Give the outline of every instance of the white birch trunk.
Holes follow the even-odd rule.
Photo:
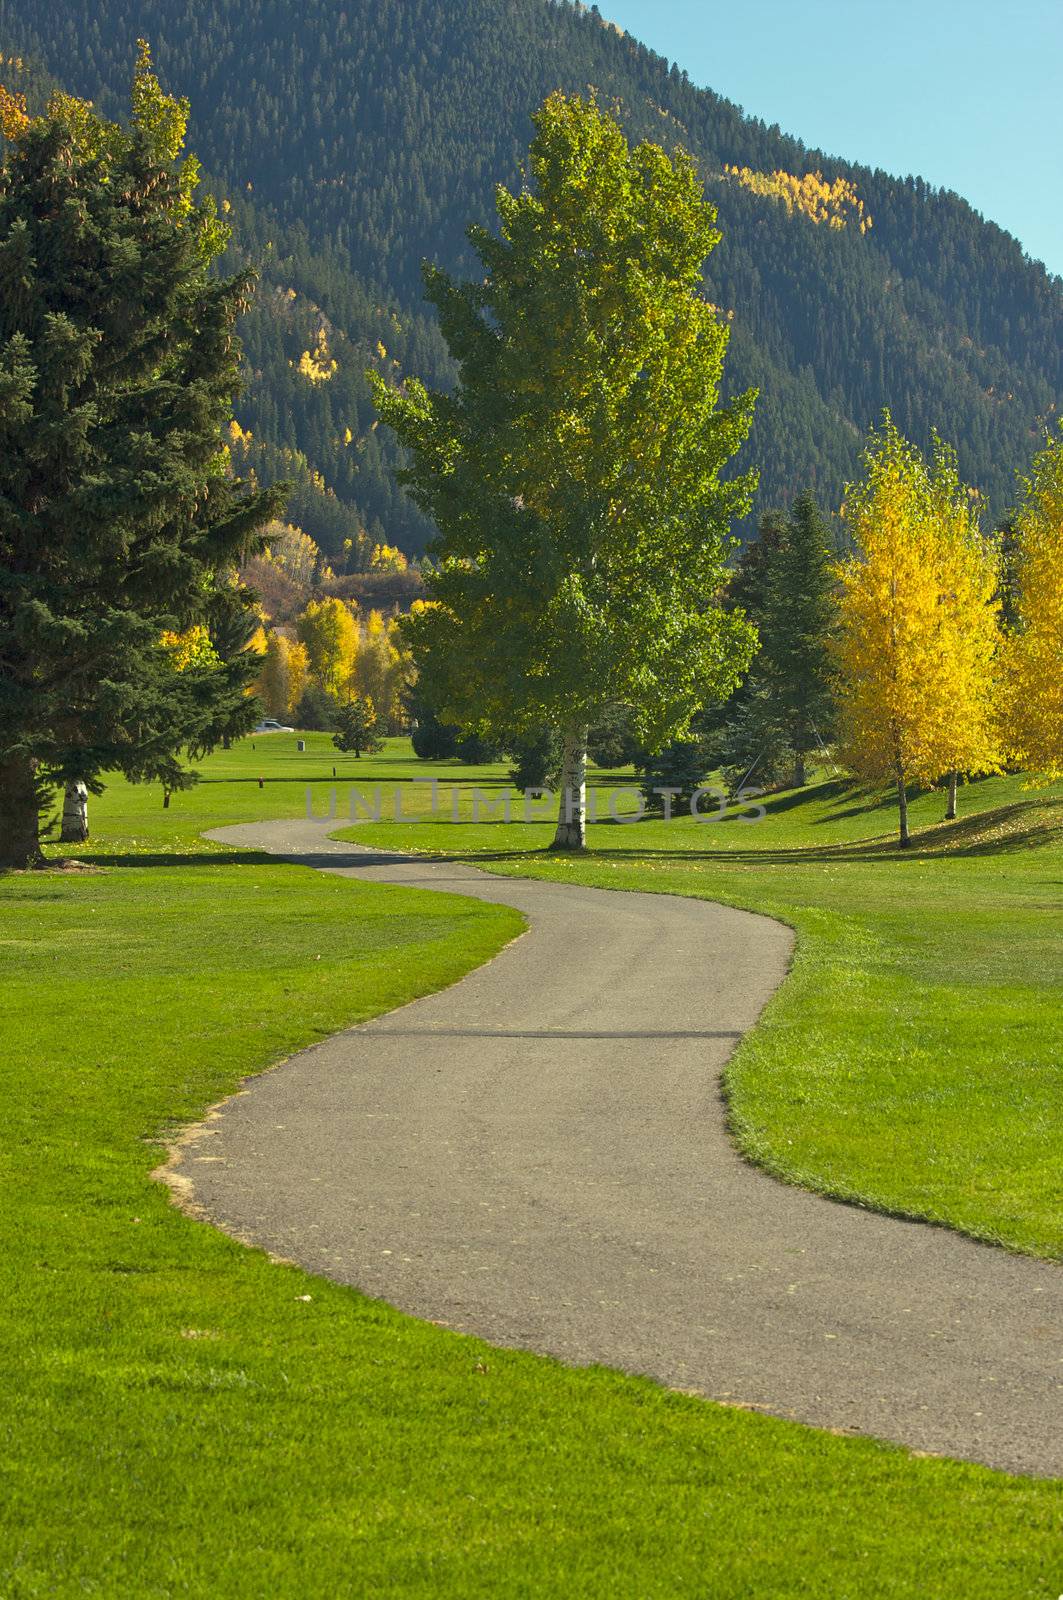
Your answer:
[[[561,772],[559,818],[552,848],[559,850],[580,850],[585,848],[587,744],[589,728],[581,725],[565,730],[563,759]]]
[[[86,785],[80,781],[71,781],[66,784],[63,807],[60,840],[65,843],[82,843],[89,839],[88,813],[88,793]]]

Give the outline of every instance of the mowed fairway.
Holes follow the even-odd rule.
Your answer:
[[[1037,1597],[1059,1593],[1061,1489],[705,1404],[640,1381],[485,1347],[268,1259],[181,1215],[149,1175],[161,1158],[160,1133],[196,1116],[250,1073],[327,1033],[454,979],[520,931],[512,913],[454,898],[357,884],[204,845],[199,828],[302,811],[304,782],[329,787],[334,754],[321,737],[299,758],[290,735],[221,753],[203,768],[211,780],[162,811],[158,792],[117,786],[93,808],[95,872],[13,876],[0,880],[0,1002],[4,1248],[0,1417],[0,1593],[34,1595],[535,1595]],[[879,1081],[890,985],[929,988],[920,906],[967,931],[943,951],[940,979],[955,1012],[938,1036],[927,995],[918,1036],[972,1039],[959,998],[985,996],[983,1027],[1008,1036],[1009,1059],[1023,1066],[1027,1117],[1004,1082],[996,1148],[986,1140],[979,1216],[953,1220],[1007,1237],[1005,1220],[1023,1210],[1011,1242],[1048,1252],[1048,1123],[1023,1146],[1018,1125],[1052,1116],[1045,1064],[1056,1061],[1048,922],[1060,880],[1058,846],[942,859],[749,862],[738,850],[769,841],[769,825],[722,824],[730,859],[664,856],[679,828],[622,829],[625,855],[565,865],[517,858],[485,865],[719,896],[792,918],[801,936],[797,971],[732,1070],[744,1137],[771,1147],[799,1134],[812,1178],[828,1147],[851,1189],[872,1169],[890,1175],[860,1109]],[[963,1198],[949,1139],[960,1127],[948,1063],[911,1115],[942,1170],[928,1177],[913,1154],[901,1188],[933,1182],[943,1210]],[[524,848],[504,831],[378,826],[376,842]],[[339,758],[339,781],[408,778],[421,771],[398,743],[374,763]],[[1005,906],[1015,961],[994,989],[989,930]],[[887,911],[893,921],[861,949],[832,931]],[[992,1092],[993,1036],[975,1059],[981,1100]],[[827,855],[842,841],[873,830],[861,815],[835,825]],[[848,973],[848,1006],[832,1005],[822,974]],[[824,1092],[831,1059],[847,1074],[845,1097]],[[853,1108],[822,1130],[822,1105]],[[765,1087],[791,1061],[792,1084]]]

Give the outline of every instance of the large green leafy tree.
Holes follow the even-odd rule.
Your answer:
[[[238,345],[232,329],[250,294],[248,277],[223,280],[210,271],[226,240],[209,202],[197,204],[195,158],[178,163],[188,106],[161,93],[144,46],[134,82],[132,123],[127,130],[103,121],[85,104],[58,95],[42,118],[27,120],[9,99],[3,107],[10,144],[0,172],[0,866],[26,866],[38,858],[40,814],[52,786],[80,779],[97,788],[103,770],[159,777],[171,787],[185,781],[179,751],[199,751],[241,727],[255,709],[245,693],[255,665],[241,652],[226,660],[215,651],[177,671],[171,636],[211,622],[231,566],[278,507],[278,492],[251,492],[228,474],[222,436],[237,384]]]
[[[703,262],[720,237],[690,159],[645,142],[631,149],[615,120],[591,101],[557,93],[537,113],[526,187],[518,194],[498,189],[499,234],[476,227],[468,235],[485,268],[482,282],[457,283],[439,269],[427,269],[427,288],[460,374],[456,393],[430,393],[415,380],[398,392],[375,380],[379,410],[411,454],[405,483],[438,527],[430,606],[410,624],[416,657],[442,688],[441,712],[461,725],[517,734],[554,726],[564,739],[559,848],[583,845],[587,731],[610,705],[631,705],[638,735],[653,746],[681,731],[705,697],[726,695],[749,660],[755,636],[746,620],[718,603],[731,520],[746,511],[755,482],[751,473],[725,483],[720,474],[749,432],[754,395],[747,393],[725,408],[718,401],[728,331],[701,293]]]
[[[363,753],[374,753],[383,748],[383,742],[378,733],[378,719],[371,700],[367,697],[354,697],[340,707],[336,717],[338,731],[333,735],[333,745],[343,753],[352,753],[359,759]]]

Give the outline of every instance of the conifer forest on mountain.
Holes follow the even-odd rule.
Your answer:
[[[398,447],[378,426],[365,374],[370,365],[389,379],[412,373],[445,387],[454,372],[420,281],[423,258],[464,274],[474,261],[464,235],[470,220],[491,224],[495,184],[518,182],[533,112],[551,90],[595,91],[618,110],[628,135],[690,150],[717,211],[722,240],[708,262],[707,295],[731,324],[727,392],[761,391],[743,465],[760,467],[759,494],[739,533],[750,534],[758,513],[810,490],[832,512],[857,469],[862,441],[887,404],[899,429],[925,450],[933,428],[958,444],[960,476],[982,493],[991,523],[1004,517],[1054,410],[1063,374],[1063,295],[1060,283],[957,195],[823,155],[742,112],[588,9],[560,0],[310,0],[297,7],[256,0],[237,6],[219,0],[0,0],[0,52],[23,63],[9,83],[39,105],[52,82],[116,115],[123,108],[138,36],[148,37],[162,81],[192,102],[189,139],[234,228],[228,269],[252,262],[262,274],[257,302],[242,323],[246,384],[237,408],[240,460],[261,478],[294,480],[287,519],[312,536],[339,573],[367,565],[375,546],[421,555],[432,529],[391,478]]]

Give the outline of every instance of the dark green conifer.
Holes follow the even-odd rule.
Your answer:
[[[209,203],[196,204],[194,157],[177,166],[188,106],[160,93],[144,48],[133,86],[134,121],[128,131],[102,121],[84,104],[61,99],[19,131],[0,169],[0,866],[26,867],[39,856],[40,815],[54,786],[80,779],[96,790],[105,770],[182,785],[181,751],[196,753],[247,725],[257,709],[246,693],[256,665],[245,653],[198,652],[182,669],[162,638],[207,623],[234,564],[284,499],[281,491],[250,492],[228,472],[223,436],[236,387],[239,347],[232,329],[252,290],[249,276],[220,279],[210,269],[226,240]]]
[[[794,759],[794,784],[800,786],[806,781],[806,756],[821,745],[830,725],[832,704],[826,639],[834,616],[831,537],[812,494],[806,491],[796,499],[782,539],[769,557],[766,599],[762,628],[762,650],[755,669],[762,682],[773,722],[783,728]]]

